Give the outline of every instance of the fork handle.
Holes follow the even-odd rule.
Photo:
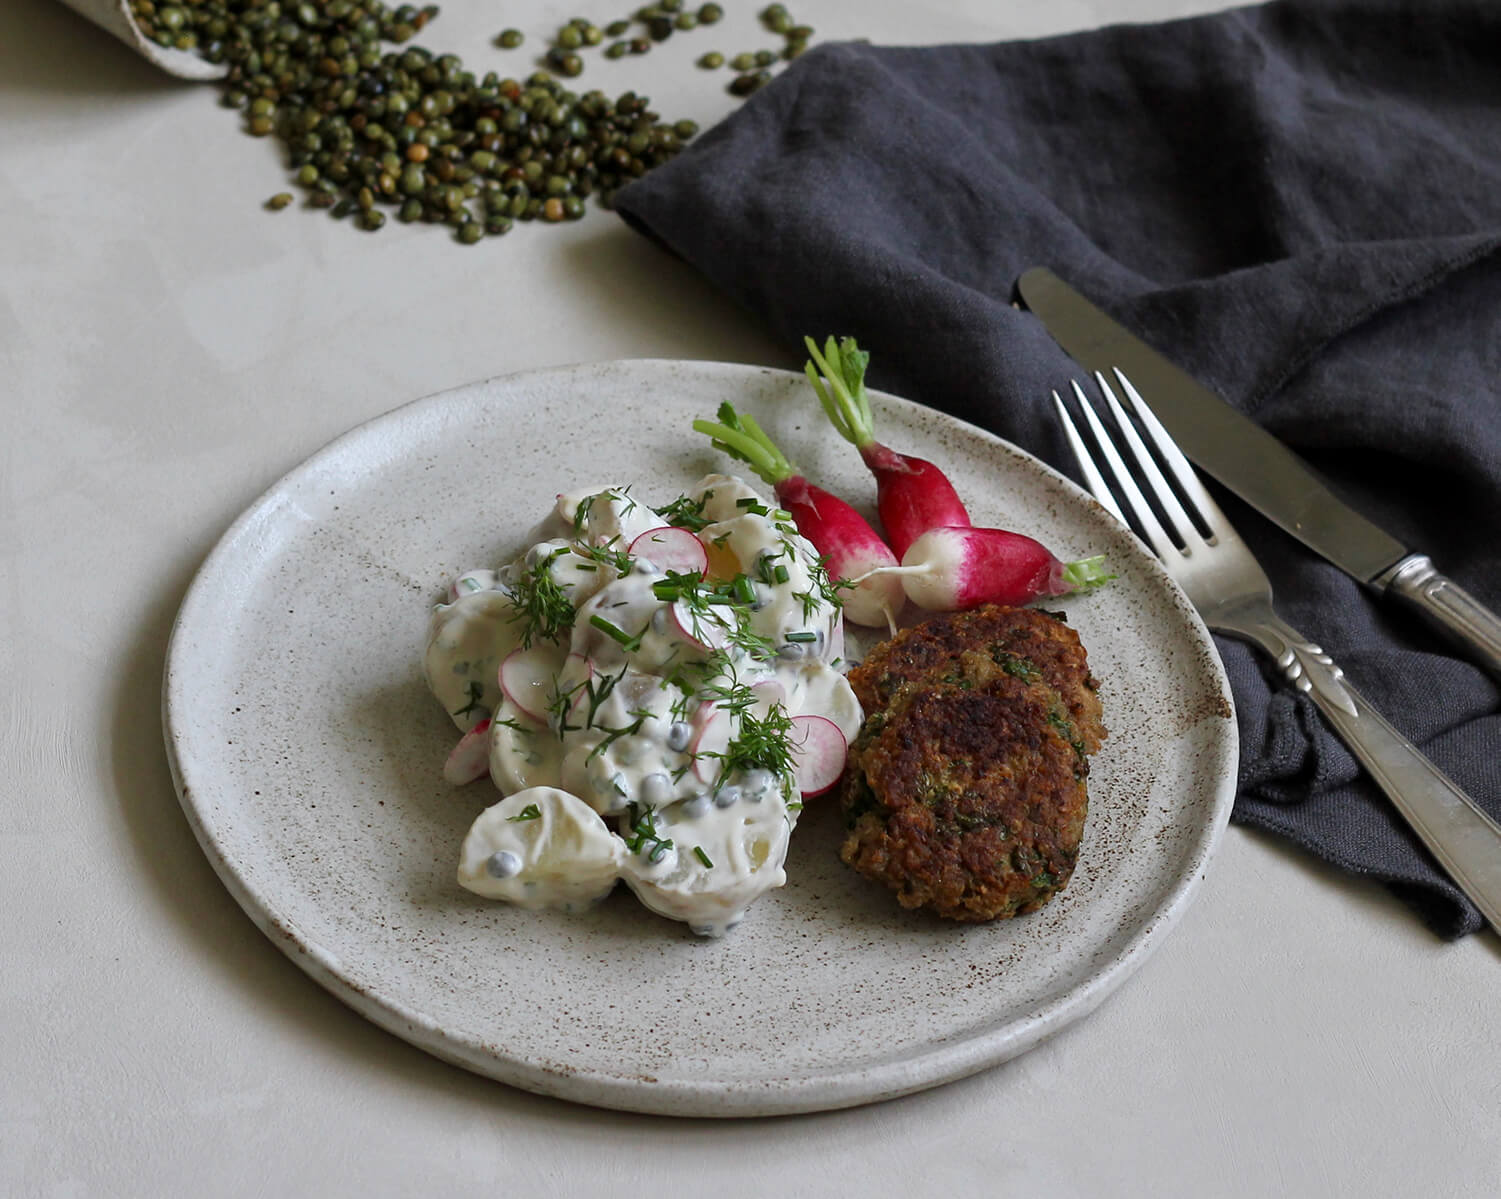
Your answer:
[[[1437,569],[1426,555],[1414,554],[1408,556],[1375,580],[1375,584],[1413,608],[1429,623],[1476,659],[1494,676],[1501,680],[1501,619]]]
[[[1273,614],[1224,628],[1255,642],[1272,655],[1293,685],[1311,697],[1337,732],[1458,886],[1468,895],[1496,931],[1501,932],[1501,824],[1497,823],[1344,680],[1343,673],[1327,654]]]

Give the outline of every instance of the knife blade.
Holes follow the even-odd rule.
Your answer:
[[[1109,377],[1117,368],[1131,380],[1190,460],[1294,537],[1372,589],[1405,602],[1497,676],[1501,678],[1501,619],[1438,571],[1426,555],[1415,552],[1347,504],[1293,451],[1110,317],[1046,267],[1027,270],[1017,281],[1018,295],[1063,349],[1086,368]]]

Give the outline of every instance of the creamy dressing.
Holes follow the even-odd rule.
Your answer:
[[[527,906],[576,908],[603,897],[621,878],[647,907],[704,935],[722,935],[760,894],[783,884],[788,839],[802,805],[793,775],[793,717],[824,716],[852,739],[861,725],[861,708],[836,665],[844,644],[837,599],[814,551],[776,506],[739,479],[713,474],[659,513],[621,488],[562,495],[522,556],[498,570],[462,574],[433,615],[423,669],[429,686],[462,731],[489,717],[489,774],[506,799],[480,815],[465,842],[458,880],[473,892]]]

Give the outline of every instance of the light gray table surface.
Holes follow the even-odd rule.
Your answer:
[[[1342,878],[1260,836],[1231,827],[1193,906],[1155,955],[1093,1014],[1015,1061],[956,1084],[873,1107],[771,1120],[687,1121],[605,1112],[534,1097],[446,1065],[373,1026],[319,988],[256,930],[215,876],[180,811],[163,751],[158,697],[169,629],[193,573],[233,518],[279,476],[350,427],[430,392],[531,366],[632,357],[712,359],[797,367],[798,359],[699,277],[599,210],[568,228],[529,228],[472,249],[419,226],[368,236],[296,209],[268,215],[259,204],[285,183],[274,145],[243,137],[210,86],[174,82],[55,0],[7,0],[0,8],[0,650],[0,898],[0,1194],[28,1196],[373,1194],[831,1196],[1494,1195],[1501,1192],[1501,945],[1492,934],[1441,944],[1381,888]],[[1213,10],[1208,0],[804,0],[792,7],[824,35],[900,43],[1004,39]],[[705,42],[689,39],[651,59],[607,65],[669,112],[711,122],[731,109],[717,79],[686,67]],[[539,40],[581,5],[455,0],[425,39],[482,62],[495,30],[513,24]],[[748,38],[755,6],[729,5]]]

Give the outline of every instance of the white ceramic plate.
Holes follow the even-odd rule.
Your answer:
[[[476,384],[413,403],[348,433],[284,477],[231,527],[202,568],[183,605],[170,643],[164,699],[167,745],[183,807],[217,873],[258,926],[316,980],[372,1021],[443,1059],[528,1090],[618,1109],[701,1116],[774,1114],[842,1107],[918,1091],[1006,1060],[1091,1010],[1158,945],[1192,895],[1229,814],[1237,755],[1228,688],[1206,629],[1155,561],[1075,486],[1006,442],[907,402],[877,395],[878,430],[889,444],[943,464],[979,522],[1038,534],[1066,559],[1104,551],[1121,577],[1102,591],[1063,603],[1100,679],[1110,739],[1093,763],[1089,825],[1071,885],[1038,914],[969,927],[910,913],[837,861],[841,824],[832,803],[807,811],[793,840],[786,887],[761,899],[732,934],[712,942],[644,912],[624,888],[584,916],[520,910],[474,897],[454,881],[459,844],[474,815],[498,797],[487,780],[454,790],[439,775],[456,732],[422,685],[419,665],[429,609],[458,571],[507,559],[559,490],[624,482],[658,505],[724,462],[689,425],[727,398],[755,413],[810,478],[868,508],[874,487],[855,453],[828,429],[802,376],[725,364],[630,361],[527,373]]]

